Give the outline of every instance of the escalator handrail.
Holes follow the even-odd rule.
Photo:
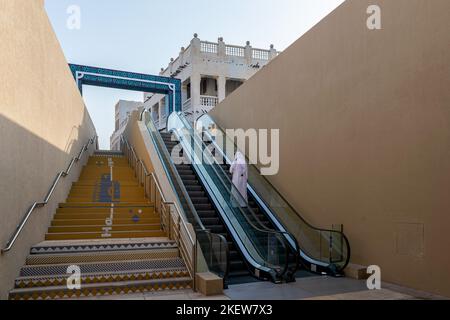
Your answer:
[[[277,196],[281,198],[293,213],[308,227],[314,230],[321,232],[327,232],[340,234],[345,243],[347,254],[346,260],[341,270],[345,269],[345,267],[350,263],[351,250],[348,238],[347,237],[344,232],[341,231],[322,228],[315,227],[303,218],[301,214],[296,210],[293,207],[277,190],[273,185],[266,177],[262,175],[260,169],[256,166],[254,164],[250,164],[249,160],[245,153],[243,153],[247,161],[247,163],[259,172],[261,177],[276,194]],[[225,137],[225,130],[221,127],[213,120],[209,114],[205,114],[196,119],[196,124],[202,117],[208,117],[214,123],[218,130],[220,130]],[[253,189],[255,192],[268,208],[270,208],[270,206],[257,192],[254,187]],[[227,162],[230,162],[230,159],[224,155],[222,150],[215,144],[222,154]],[[209,134],[209,132],[203,131],[209,135],[209,138],[213,138]],[[238,147],[234,144],[236,149]],[[214,143],[213,139],[210,140]]]
[[[207,147],[203,140],[198,138],[198,137],[195,133],[195,131],[186,120],[181,113],[178,113],[174,112],[180,119],[190,132],[194,132],[192,136],[195,142],[199,145],[200,143],[201,150],[205,150]],[[242,208],[238,207],[242,215],[253,228],[258,231],[262,233],[280,235],[284,233],[276,230],[268,230],[262,229],[255,225],[248,217],[246,213]],[[280,237],[282,239],[286,254],[285,265],[283,271],[278,275],[281,277],[287,272],[289,268],[288,253],[288,247],[290,247],[284,235]],[[225,188],[227,188],[227,186],[217,171],[216,167],[212,166],[214,171],[220,180],[220,181]],[[237,193],[238,199],[237,199],[239,204],[240,200],[244,200],[240,194],[241,193]],[[255,215],[253,210],[249,207],[246,208],[251,212],[254,217]],[[236,195],[232,194],[233,198]],[[231,181],[231,185],[234,186],[232,182]],[[225,176],[229,179],[227,175]]]
[[[262,223],[260,219],[250,207],[248,207],[249,210],[254,219],[259,223],[259,227],[255,226],[247,217],[247,215],[245,215],[246,220],[256,229],[259,231],[262,231],[261,228],[271,233],[283,234],[285,238],[289,238],[294,243],[289,245],[293,250],[295,257],[295,263],[294,272],[298,270],[300,262],[299,257],[300,247],[296,238],[290,232],[282,230],[276,230],[268,227]],[[226,172],[221,166],[216,157],[211,154],[211,150],[207,147],[204,141],[199,137],[196,139],[200,139],[206,147],[211,155],[211,157],[215,162],[219,171],[220,171],[225,178],[229,184],[233,185],[233,183]],[[214,144],[216,151],[217,149],[228,162],[229,160],[218,147]],[[194,129],[194,135],[199,135]]]
[[[158,152],[162,152],[164,157],[169,160],[168,163],[173,174],[175,176],[176,182],[184,197],[190,210],[193,214],[193,218],[194,218],[196,223],[197,223],[200,230],[206,230],[206,229],[198,215],[194,206],[189,196],[180,176],[179,175],[177,170],[171,161],[171,157],[167,149],[168,148],[160,148],[163,149]],[[157,137],[159,143],[165,146],[164,142],[161,137],[159,132],[157,130],[154,132],[158,132]],[[149,132],[155,146],[158,146],[157,141],[154,141],[153,135]],[[149,124],[154,126],[153,122],[151,119]],[[146,128],[150,131],[148,127]]]

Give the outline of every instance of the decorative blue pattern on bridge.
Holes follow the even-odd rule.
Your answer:
[[[71,71],[81,93],[83,85],[89,85],[128,90],[151,93],[164,94],[168,96],[169,114],[174,111],[181,111],[181,82],[179,79],[167,77],[144,74],[94,67],[71,64],[69,64]]]

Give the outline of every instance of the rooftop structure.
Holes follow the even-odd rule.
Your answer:
[[[192,121],[212,109],[274,58],[279,54],[272,44],[269,49],[263,49],[253,48],[248,40],[245,46],[226,44],[223,38],[219,38],[217,42],[201,41],[196,33],[187,48],[182,47],[178,57],[171,59],[169,65],[161,70],[160,76],[175,77],[182,81],[182,109],[186,117]],[[146,94],[144,96],[145,107],[151,110],[153,120],[160,129],[165,128],[168,111],[165,96],[160,94]]]

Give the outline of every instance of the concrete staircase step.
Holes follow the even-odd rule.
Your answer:
[[[53,226],[48,229],[48,233],[65,233],[88,232],[102,232],[106,225],[104,221],[103,224],[97,225],[79,225],[57,226]],[[110,226],[112,232],[125,231],[145,231],[158,230],[162,229],[160,224],[119,224],[116,222]],[[131,220],[127,222],[132,222]]]
[[[109,232],[109,235],[107,235],[103,232],[88,232],[66,233],[47,233],[45,237],[46,240],[68,240],[87,239],[120,238],[131,238],[154,237],[162,237],[166,236],[165,232],[159,230],[157,231],[123,231]]]
[[[111,282],[140,281],[160,279],[179,278],[186,278],[190,277],[189,273],[186,268],[164,268],[166,269],[150,270],[130,270],[122,272],[97,273],[89,274],[81,274],[81,285]],[[49,276],[21,277],[17,278],[15,282],[15,289],[19,289],[43,287],[65,286],[70,275],[69,273],[65,275]]]
[[[76,225],[80,226],[84,225],[89,226],[96,226],[100,225],[105,224],[105,219],[54,219],[51,224],[52,227],[65,226],[72,226]],[[139,217],[139,221],[133,218],[121,219],[114,218],[113,222],[116,225],[125,225],[131,222],[135,225],[160,224],[160,217],[152,218],[145,218]]]
[[[111,282],[96,284],[84,284],[80,290],[71,290],[64,286],[38,288],[22,289],[15,289],[10,292],[9,298],[12,300],[38,300],[61,299],[67,299],[81,297],[89,297],[103,295],[112,295],[139,293],[166,290],[171,290],[188,289],[192,288],[192,279],[188,277],[176,278],[162,279],[139,281]]]
[[[88,213],[87,211],[82,213],[59,213],[55,215],[54,220],[70,220],[79,219],[83,220],[96,219],[100,219],[104,221],[111,216],[111,213],[105,212],[96,213],[94,212]],[[114,212],[114,220],[121,219],[132,221],[134,217],[138,217],[143,219],[147,218],[148,219],[160,218],[159,216],[153,213],[138,213],[134,212],[130,213],[126,213]]]

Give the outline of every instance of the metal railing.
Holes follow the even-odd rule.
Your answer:
[[[134,149],[122,135],[121,137],[122,149],[130,165],[135,170],[135,175],[140,185],[144,187],[145,196],[154,204],[155,212],[161,216],[161,225],[163,229],[167,234],[169,239],[176,241],[182,257],[186,264],[189,273],[193,281],[195,291],[195,282],[197,249],[195,236],[190,230],[184,217],[182,216],[181,211],[177,203],[167,201],[163,193],[157,178],[154,173],[149,173],[145,165],[142,160],[138,158]]]
[[[46,196],[44,201],[40,202],[36,202],[31,206],[14,232],[5,247],[1,250],[1,254],[3,254],[10,251],[24,228],[33,212],[38,208],[45,207],[49,202],[53,194],[61,179],[67,177],[70,173],[75,163],[78,163],[82,158],[84,154],[89,148],[90,144],[91,145],[95,143],[98,137],[94,136],[93,138],[89,139],[88,143],[83,146],[77,157],[72,158],[70,163],[66,170],[59,173],[56,177]]]

